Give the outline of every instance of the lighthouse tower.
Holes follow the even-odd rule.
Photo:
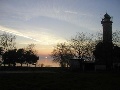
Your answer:
[[[112,43],[112,23],[113,23],[110,16],[106,13],[104,16],[104,17],[101,22],[101,23],[103,27],[103,43]]]
[[[107,70],[111,70],[112,69],[113,61],[112,57],[113,51],[112,37],[112,23],[113,23],[110,16],[106,13],[104,16],[104,17],[101,22],[101,23],[103,27],[103,50],[102,55],[103,53],[103,59],[106,64],[106,68]]]

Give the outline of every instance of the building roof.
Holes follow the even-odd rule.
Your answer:
[[[109,19],[111,18],[109,14],[108,16],[107,12],[104,16],[104,18]]]

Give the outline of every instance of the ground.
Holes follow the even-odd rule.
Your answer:
[[[22,89],[28,90],[32,89],[33,90],[120,90],[120,73],[116,72],[115,73],[111,72],[78,72],[80,73],[74,72],[43,72],[39,73],[41,72],[37,73],[0,73],[0,90],[17,90],[19,89],[24,90]]]

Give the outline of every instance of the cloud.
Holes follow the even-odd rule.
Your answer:
[[[82,16],[88,16],[88,14],[78,11],[71,10],[65,7],[61,7],[61,4],[59,7],[59,2],[57,6],[56,3],[52,3],[52,6],[49,1],[47,2],[40,2],[40,5],[39,2],[34,4],[33,2],[29,2],[30,4],[30,6],[26,0],[25,3],[21,4],[23,3],[18,3],[22,1],[18,1],[15,3],[11,3],[13,4],[7,3],[3,3],[2,7],[1,5],[2,9],[1,7],[0,11],[2,11],[2,15],[6,18],[4,19],[9,18],[7,19],[12,18],[14,21],[14,19],[20,21],[18,20],[24,21],[28,21],[34,18],[42,16],[47,17],[48,17],[60,20],[74,24],[78,26],[79,26],[82,21],[80,18],[80,20],[78,19]],[[19,5],[21,6],[22,4],[22,7],[18,7]],[[32,8],[31,6],[32,4]],[[16,5],[13,5],[14,4]]]
[[[42,42],[41,41],[30,37],[15,30],[1,26],[0,27],[0,31],[6,32],[12,34],[26,38],[31,39],[38,42]]]
[[[53,45],[60,42],[65,42],[66,40],[63,38],[62,37],[59,37],[54,35],[46,32],[44,32],[44,29],[42,29],[41,31],[36,31],[36,32],[27,32],[27,35],[28,35],[34,38],[36,38],[42,42],[40,44],[43,44],[43,45]],[[42,31],[42,32],[41,32]]]
[[[63,11],[66,13],[75,14],[79,14],[77,12],[69,11]]]
[[[65,42],[65,39],[58,37],[48,33],[44,32],[36,32],[38,31],[34,32],[27,32],[26,30],[22,33],[16,30],[2,26],[0,26],[0,31],[1,31],[13,34],[19,36],[32,40],[37,42],[34,43],[44,45],[53,45],[59,42]],[[41,31],[44,31],[44,28],[39,28],[43,30]],[[21,44],[26,44],[27,42],[23,43]],[[46,28],[45,30],[47,30]]]

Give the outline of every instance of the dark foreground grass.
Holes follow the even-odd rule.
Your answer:
[[[106,73],[104,72],[100,73],[96,72],[78,73],[60,72],[62,73],[58,72],[60,73],[10,73],[6,74],[4,73],[0,73],[0,90],[19,90],[17,89],[26,90],[120,90],[120,73]]]

